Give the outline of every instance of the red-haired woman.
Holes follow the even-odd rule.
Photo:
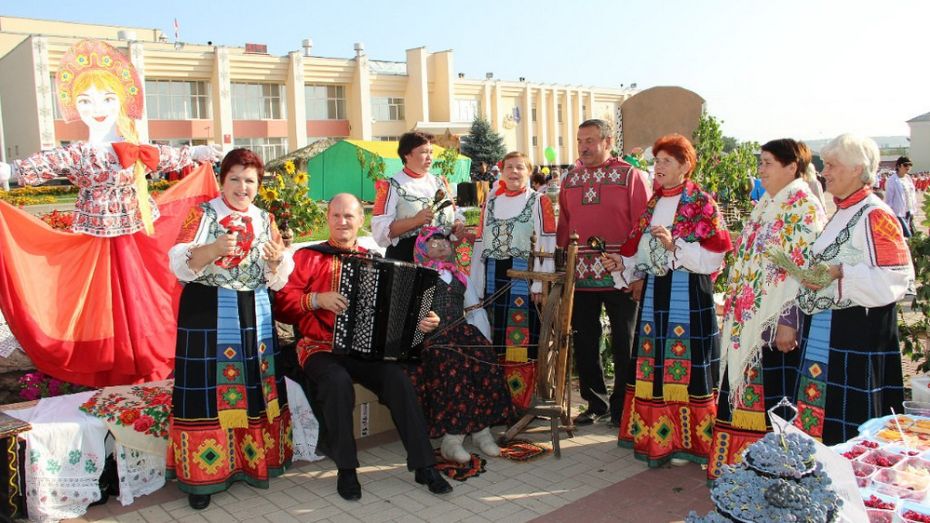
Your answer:
[[[172,419],[169,436],[167,477],[178,479],[181,490],[189,494],[190,507],[201,510],[209,504],[211,494],[225,490],[235,481],[242,480],[253,486],[267,488],[269,477],[280,475],[291,462],[290,421],[284,380],[276,361],[279,355],[268,291],[283,288],[293,267],[293,260],[283,244],[271,215],[252,205],[264,170],[259,156],[246,149],[234,149],[223,160],[220,173],[222,195],[191,210],[177,244],[169,252],[171,269],[184,285],[179,309]]]
[[[634,294],[643,294],[634,344],[635,364],[630,366],[619,436],[621,445],[633,448],[636,456],[654,467],[671,460],[676,464],[707,462],[716,407],[717,367],[720,349],[719,329],[715,313],[712,274],[720,269],[731,242],[722,217],[713,198],[689,179],[696,164],[696,153],[691,143],[677,133],[660,137],[653,146],[657,188],[620,254],[605,254],[605,268],[621,272],[617,287],[629,287]]]

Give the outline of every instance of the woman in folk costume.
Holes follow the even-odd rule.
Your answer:
[[[252,204],[262,179],[263,164],[256,154],[246,149],[235,149],[225,156],[221,166],[221,195],[191,210],[176,244],[169,252],[171,268],[184,285],[179,311],[174,396],[169,438],[167,477],[178,479],[181,490],[188,493],[191,508],[202,509],[210,503],[210,495],[224,490],[239,479],[257,487],[267,488],[269,477],[280,475],[290,463],[292,455],[291,428],[284,378],[277,363],[279,352],[268,290],[281,290],[293,269],[292,255],[285,249],[272,216]]]
[[[878,148],[872,139],[845,134],[831,141],[821,152],[828,191],[834,196],[837,210],[810,249],[811,263],[829,267],[829,282],[805,282],[797,301],[804,314],[797,393],[798,416],[795,423],[806,432],[829,445],[843,442],[858,434],[858,426],[871,418],[890,414],[892,407],[900,413],[903,400],[903,383],[897,324],[897,301],[903,298],[914,277],[914,268],[901,226],[893,211],[871,191],[880,157]]]
[[[497,456],[501,452],[490,432],[490,426],[506,423],[513,414],[512,400],[502,367],[498,365],[496,353],[490,345],[490,328],[485,310],[480,307],[477,295],[467,276],[456,265],[451,242],[442,229],[424,226],[417,238],[414,255],[416,264],[436,269],[441,274],[431,308],[440,316],[440,329],[426,337],[420,364],[409,368],[408,372],[415,384],[431,438],[443,437],[440,450],[444,460],[462,463],[470,462],[471,456],[463,447],[464,436],[472,434],[474,443],[486,456]]]
[[[506,346],[506,360],[518,362],[534,357],[535,351],[527,351],[537,343],[539,331],[539,321],[535,306],[541,296],[541,282],[512,279],[506,274],[509,269],[530,270],[550,272],[554,270],[553,258],[536,259],[533,268],[528,267],[532,235],[536,235],[536,250],[554,252],[556,244],[556,223],[554,210],[550,198],[527,187],[533,167],[528,157],[521,152],[511,152],[504,157],[501,177],[495,190],[489,195],[483,210],[472,257],[470,277],[481,299],[495,298],[487,305],[492,328],[492,343],[499,351]],[[497,292],[512,283],[508,291]]]
[[[427,133],[416,131],[403,134],[399,140],[398,153],[404,165],[403,169],[386,181],[379,181],[376,185],[376,196],[371,223],[373,237],[380,246],[386,248],[385,257],[412,263],[415,240],[421,227],[430,225],[451,228],[454,236],[462,238],[464,231],[464,215],[452,205],[452,196],[448,183],[443,179],[430,173],[433,149],[432,142],[434,137]]]
[[[632,447],[636,456],[654,467],[671,460],[673,464],[707,463],[716,408],[720,340],[713,295],[713,273],[720,270],[727,252],[732,249],[730,236],[714,199],[690,179],[697,160],[693,145],[681,135],[671,134],[660,138],[654,143],[656,189],[630,238],[618,254],[605,254],[605,269],[622,272],[616,280],[618,288],[632,287],[632,292],[642,293],[638,325],[635,336],[635,364],[630,367],[619,436],[621,446]]]
[[[65,122],[80,118],[89,128],[88,140],[45,151],[12,164],[12,177],[22,185],[36,185],[62,175],[79,188],[74,214],[73,233],[55,231],[20,210],[0,202],[0,308],[27,354],[41,371],[66,381],[95,387],[161,379],[172,371],[177,296],[180,289],[167,264],[166,255],[189,208],[216,195],[216,182],[209,164],[159,197],[157,207],[147,191],[146,173],[182,168],[197,160],[212,162],[217,154],[211,146],[172,148],[139,144],[134,121],[142,116],[144,100],[139,76],[127,58],[106,43],[84,39],[65,53],[56,77],[56,95]],[[0,163],[0,170],[9,175],[11,166]]]
[[[762,437],[770,428],[766,409],[773,407],[784,396],[791,398],[798,364],[797,351],[791,351],[797,344],[798,311],[794,305],[800,283],[774,262],[771,255],[775,252],[787,253],[797,266],[806,266],[810,249],[825,224],[824,210],[802,177],[811,158],[809,149],[801,142],[786,138],[771,141],[762,146],[759,174],[766,191],[753,210],[736,245],[726,287],[722,334],[721,379],[718,406],[708,467],[708,478],[715,479],[723,466],[740,460],[744,448]]]

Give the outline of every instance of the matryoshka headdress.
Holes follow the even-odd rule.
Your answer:
[[[91,71],[109,72],[123,87],[125,98],[122,102],[126,114],[133,119],[141,119],[143,112],[144,99],[141,81],[135,68],[128,57],[110,45],[100,40],[83,40],[70,47],[62,58],[56,78],[56,96],[62,117],[66,122],[77,121],[79,117],[72,94],[74,82],[84,73]]]

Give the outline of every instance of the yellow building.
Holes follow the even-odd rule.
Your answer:
[[[145,116],[139,124],[140,138],[163,143],[221,143],[225,147],[248,146],[268,160],[324,137],[347,137],[363,140],[393,140],[411,128],[439,133],[466,134],[475,116],[484,116],[504,138],[507,149],[525,151],[538,163],[545,163],[543,151],[550,145],[557,153],[557,163],[569,163],[576,158],[575,129],[583,119],[595,117],[613,121],[621,103],[635,93],[629,89],[599,88],[494,79],[490,72],[485,79],[467,79],[455,72],[453,51],[428,52],[424,47],[407,50],[405,63],[369,59],[362,43],[356,43],[354,58],[329,58],[313,56],[311,40],[304,40],[302,49],[280,57],[267,54],[263,45],[247,44],[240,48],[188,43],[172,43],[157,29],[108,26],[0,16],[0,108],[2,112],[3,146],[7,161],[85,137],[83,123],[61,121],[54,99],[54,78],[62,54],[80,38],[100,38],[127,53],[145,83]]]

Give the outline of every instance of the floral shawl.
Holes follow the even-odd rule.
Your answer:
[[[702,247],[712,252],[726,252],[732,249],[731,240],[724,221],[713,198],[701,189],[692,180],[686,180],[678,189],[681,194],[671,231],[672,238],[680,238],[687,242],[700,242]],[[676,189],[659,188],[653,194],[626,243],[621,248],[621,255],[631,257],[636,253],[641,239],[651,223],[656,205],[661,197],[676,195]]]
[[[728,374],[731,406],[741,398],[747,372],[759,363],[764,346],[774,341],[776,323],[782,312],[792,305],[800,287],[800,283],[774,264],[766,254],[771,248],[786,252],[802,268],[810,258],[810,249],[826,223],[824,211],[818,199],[812,195],[804,179],[795,179],[773,197],[767,193],[762,197],[752,212],[737,243],[726,286],[723,325],[723,351],[721,357],[721,378]],[[762,339],[765,329],[769,329],[768,339]]]

